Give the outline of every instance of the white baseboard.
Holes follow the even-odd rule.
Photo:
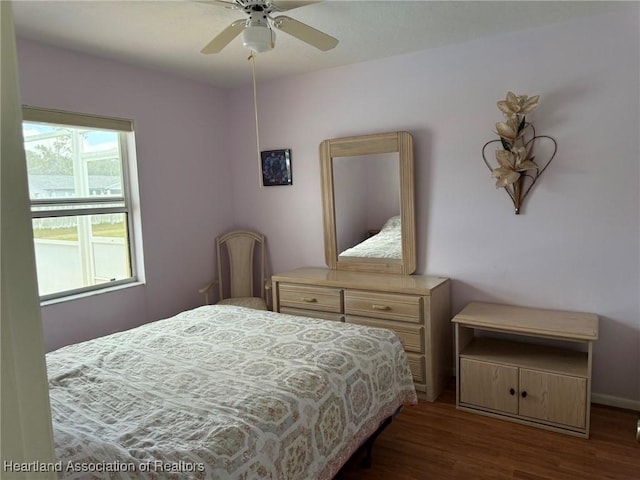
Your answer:
[[[636,411],[640,412],[640,401],[623,398],[604,394],[592,393],[591,399],[593,403]]]

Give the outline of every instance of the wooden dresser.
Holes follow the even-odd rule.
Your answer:
[[[278,312],[392,329],[402,340],[412,372],[417,393],[420,398],[432,401],[436,399],[453,373],[452,328],[450,321],[450,281],[446,278],[426,276],[360,272],[308,267],[272,276],[273,308]]]

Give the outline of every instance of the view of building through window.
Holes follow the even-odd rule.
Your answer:
[[[31,205],[37,272],[40,296],[46,299],[103,287],[108,284],[136,279],[133,271],[130,209],[127,188],[127,152],[128,132],[62,124],[29,121],[30,115],[26,111],[23,131]],[[60,111],[55,119],[64,118]]]

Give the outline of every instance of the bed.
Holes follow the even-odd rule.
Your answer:
[[[223,479],[331,479],[355,451],[402,406],[417,402],[412,378],[400,340],[393,331],[230,306],[205,306],[133,329],[56,350],[46,355],[55,446],[60,478]]]
[[[356,259],[359,261],[365,261],[370,258],[378,259],[382,258],[387,259],[402,259],[402,253],[401,216],[397,215],[392,217],[387,220],[379,232],[360,243],[341,252],[338,259],[343,260]]]

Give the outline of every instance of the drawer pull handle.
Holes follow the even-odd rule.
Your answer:
[[[376,304],[372,304],[372,308],[376,310],[389,310],[390,308],[389,306],[385,305]]]
[[[302,298],[304,302],[312,303],[317,302],[317,299],[313,297],[304,297]]]
[[[511,396],[515,395],[515,389],[513,388],[512,387],[509,391],[510,395],[513,395]]]
[[[524,390],[521,394],[522,398],[526,398],[527,396],[527,392],[525,391]]]

